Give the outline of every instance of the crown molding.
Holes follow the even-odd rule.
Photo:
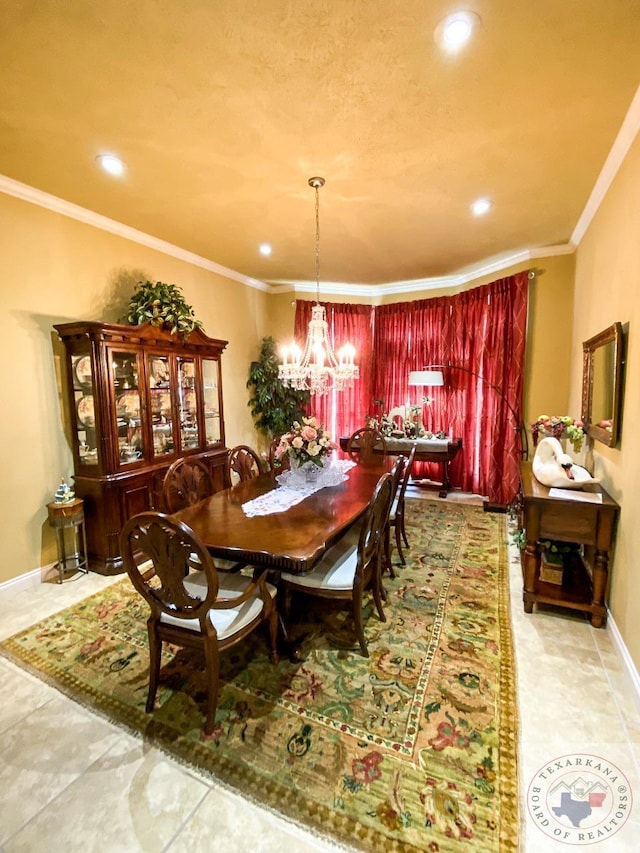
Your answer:
[[[571,236],[571,242],[578,246],[595,215],[640,129],[640,86],[636,92],[611,149],[604,164],[582,213]]]
[[[265,282],[252,278],[170,243],[50,194],[0,174],[0,192],[25,201],[144,246],[151,249],[259,290],[268,292],[272,289]]]
[[[541,258],[575,253],[576,246],[570,243],[524,250],[512,253],[504,253],[485,260],[475,265],[470,266],[450,275],[412,280],[393,282],[377,285],[365,285],[331,282],[321,282],[322,295],[361,296],[373,298],[394,294],[407,294],[424,291],[463,286],[485,276],[493,274],[516,265]],[[316,282],[279,280],[272,283],[272,293],[316,293]]]

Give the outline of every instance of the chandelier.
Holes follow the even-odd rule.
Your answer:
[[[279,377],[283,383],[297,390],[308,390],[315,395],[323,395],[333,388],[340,391],[353,386],[353,381],[359,377],[359,367],[354,363],[355,348],[347,342],[335,353],[329,337],[325,308],[320,304],[319,217],[319,189],[326,183],[323,177],[311,177],[308,182],[315,191],[315,211],[316,231],[315,254],[316,286],[316,303],[312,308],[312,317],[309,323],[306,341],[303,350],[295,343],[281,349],[282,360],[279,366]]]

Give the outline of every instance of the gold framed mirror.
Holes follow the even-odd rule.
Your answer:
[[[585,431],[588,435],[608,446],[613,446],[617,443],[619,432],[623,350],[623,335],[621,323],[617,322],[583,343],[583,378],[582,401],[582,419]]]

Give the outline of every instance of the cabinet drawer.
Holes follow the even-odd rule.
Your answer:
[[[573,513],[547,511],[542,513],[540,521],[540,530],[539,537],[553,539],[561,541],[578,542],[585,544],[595,544],[596,524],[592,513],[585,513],[581,512]]]

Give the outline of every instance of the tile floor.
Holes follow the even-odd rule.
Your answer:
[[[84,709],[0,657],[0,853],[52,851],[116,853],[134,851],[262,853],[346,850],[316,837],[178,765],[163,754]],[[636,853],[640,848],[640,713],[633,687],[605,630],[593,629],[587,621],[568,612],[547,608],[526,616],[522,607],[519,555],[511,548],[511,605],[516,652],[520,725],[521,852],[528,853],[558,853],[573,848],[546,836],[528,810],[527,791],[539,768],[564,755],[594,755],[620,768],[637,800],[624,827],[603,841],[584,845],[592,853]],[[0,627],[1,639],[113,582],[92,573],[65,580],[63,586],[50,581],[13,594],[3,590],[4,613]]]

